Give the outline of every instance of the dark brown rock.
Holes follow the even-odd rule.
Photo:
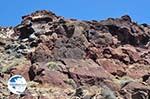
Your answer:
[[[131,22],[132,21],[129,15],[125,15],[121,17],[123,20]]]
[[[42,44],[38,44],[40,45],[36,48],[34,53],[30,53],[32,54],[28,57],[30,58],[32,63],[39,62],[47,61],[51,59],[52,55],[51,57],[51,52],[47,46]]]

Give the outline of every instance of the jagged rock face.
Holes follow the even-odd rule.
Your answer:
[[[133,21],[128,15],[123,16],[117,19],[111,18],[101,21],[81,21],[73,19],[66,19],[62,17],[56,15],[52,12],[44,10],[42,11],[37,11],[31,14],[22,17],[22,22],[15,27],[10,27],[6,28],[0,27],[0,83],[1,89],[0,94],[0,98],[16,99],[18,96],[11,94],[8,90],[6,86],[6,82],[9,77],[16,74],[20,74],[24,76],[28,82],[28,87],[24,95],[19,98],[22,99],[34,99],[38,98],[49,99],[74,99],[78,98],[83,99],[149,99],[150,97],[150,26],[146,24],[139,25]]]

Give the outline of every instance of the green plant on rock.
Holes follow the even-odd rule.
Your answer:
[[[1,66],[0,68],[0,72],[4,73],[7,72],[9,67],[7,66]]]
[[[122,87],[129,83],[134,81],[132,78],[128,77],[120,79],[120,83],[121,87]]]
[[[4,65],[0,66],[0,72],[5,73],[11,69],[12,68],[18,66],[22,66],[20,65],[24,63],[23,62],[22,60],[24,59],[14,59],[10,61],[9,60],[7,64],[2,64]]]
[[[113,82],[120,85],[122,87],[126,85],[128,83],[133,82],[135,81],[131,78],[127,76],[123,76],[125,77],[122,77],[118,79],[113,79]]]
[[[55,70],[59,70],[59,65],[55,62],[49,62],[48,61],[47,66],[49,69],[54,71]]]
[[[65,83],[70,85],[74,88],[77,86],[74,80],[72,79],[68,79],[64,81]]]

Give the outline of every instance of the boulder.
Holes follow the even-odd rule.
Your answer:
[[[126,75],[125,69],[123,68],[127,67],[125,65],[120,63],[119,65],[119,63],[115,63],[115,61],[110,59],[98,59],[97,61],[105,70],[114,75],[120,76],[121,77],[125,75]]]

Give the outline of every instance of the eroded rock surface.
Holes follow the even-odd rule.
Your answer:
[[[107,20],[99,21],[83,21],[72,19],[66,19],[60,16],[55,15],[54,13],[49,11],[44,10],[42,11],[37,11],[30,14],[22,17],[22,22],[15,27],[0,27],[0,99],[17,99],[15,98],[24,99],[150,99],[150,26],[146,24],[138,24],[132,21],[129,15],[122,16],[121,18],[108,18]],[[25,77],[28,83],[28,86],[24,94],[20,96],[15,95],[9,92],[7,88],[7,81],[11,76],[16,74],[20,74]]]

